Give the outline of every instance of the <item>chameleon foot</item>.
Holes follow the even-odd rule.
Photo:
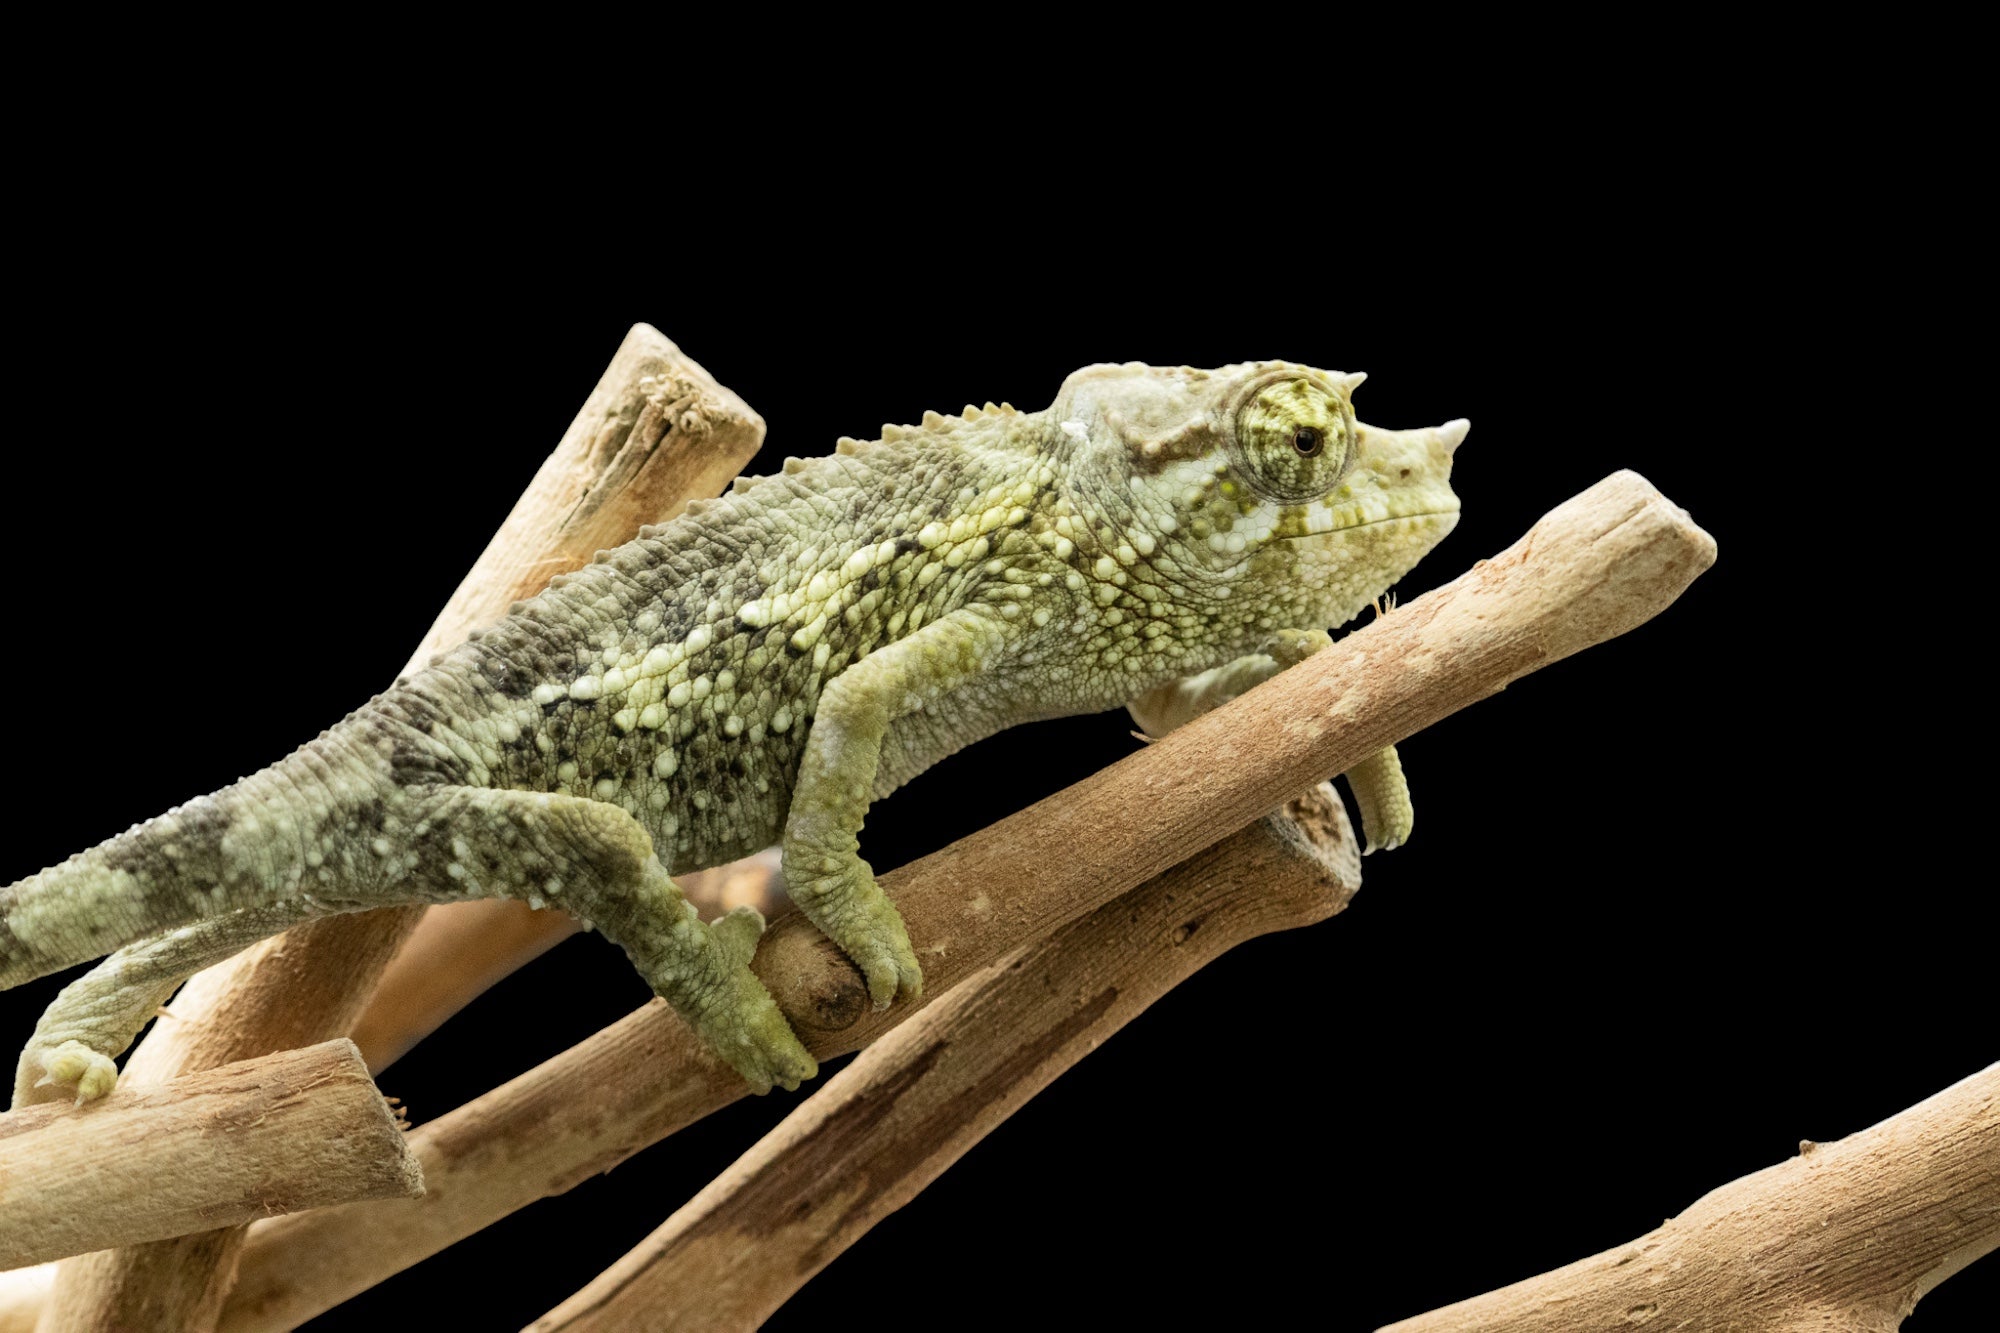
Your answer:
[[[924,974],[899,913],[862,862],[856,875],[834,881],[831,888],[817,884],[802,903],[812,903],[823,910],[813,914],[814,922],[861,971],[868,984],[868,997],[877,1009],[887,1009],[895,1001],[912,1001],[924,993]]]
[[[1273,632],[1259,646],[1258,651],[1274,659],[1278,671],[1298,664],[1331,644],[1331,636],[1324,630],[1281,629]]]
[[[36,1088],[75,1088],[75,1105],[80,1106],[103,1097],[113,1090],[119,1076],[114,1060],[74,1039],[49,1049],[29,1052],[29,1057],[39,1062],[43,1076],[32,1085]]]
[[[1397,751],[1390,745],[1354,766],[1345,775],[1359,807],[1367,843],[1364,855],[1401,846],[1408,842],[1414,823],[1413,805]]]
[[[914,1001],[922,995],[922,971],[899,913],[886,897],[881,900],[882,910],[866,938],[853,946],[844,946],[866,979],[875,1009],[884,1010],[896,999]]]
[[[754,954],[757,943],[766,927],[765,919],[755,908],[740,906],[709,924],[709,930],[731,963],[737,966],[747,966]]]
[[[740,908],[704,926],[730,965],[721,990],[693,1019],[699,1037],[761,1094],[778,1085],[789,1091],[817,1075],[817,1063],[799,1041],[762,982],[749,970],[748,963],[765,923],[755,909]]]

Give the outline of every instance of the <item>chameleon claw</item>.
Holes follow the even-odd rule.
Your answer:
[[[44,1071],[41,1078],[30,1085],[31,1089],[75,1087],[75,1105],[79,1107],[105,1096],[115,1088],[118,1077],[117,1066],[111,1058],[74,1039],[36,1053],[34,1057]]]

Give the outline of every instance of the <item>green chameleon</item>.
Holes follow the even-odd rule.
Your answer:
[[[391,904],[500,896],[564,907],[610,937],[709,1046],[761,1091],[813,1077],[817,1067],[748,965],[764,920],[746,908],[704,924],[669,876],[726,862],[779,840],[790,898],[861,970],[877,1008],[919,994],[922,970],[901,918],[856,850],[867,806],[963,746],[1020,722],[1126,706],[1153,735],[1308,654],[1412,568],[1457,522],[1449,462],[1469,423],[1399,433],[1358,424],[1350,400],[1362,377],[1262,361],[1213,370],[1101,364],[1073,373],[1045,412],[989,406],[897,429],[752,481],[606,553],[274,765],[0,890],[0,989],[110,952],[52,1003],[19,1061],[15,1103],[110,1092],[119,1054],[182,979],[262,938],[318,916]],[[1349,773],[1372,846],[1396,846],[1410,834],[1411,806],[1393,749]]]

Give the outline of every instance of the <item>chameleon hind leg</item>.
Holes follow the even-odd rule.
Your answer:
[[[1212,708],[1218,707],[1330,644],[1330,636],[1324,631],[1278,630],[1255,652],[1206,672],[1162,685],[1129,703],[1128,712],[1148,735],[1157,738]],[[1388,746],[1353,766],[1344,774],[1360,811],[1368,853],[1398,847],[1409,841],[1415,813],[1396,747]]]
[[[435,897],[513,897],[562,906],[623,948],[647,983],[690,1024],[706,1045],[761,1092],[776,1084],[792,1090],[818,1069],[748,964],[763,929],[763,917],[747,907],[705,924],[655,856],[648,833],[619,806],[576,796],[447,786],[426,795],[415,819],[429,831],[411,842],[415,882],[436,887]]]
[[[858,835],[872,797],[885,738],[896,720],[939,704],[950,709],[949,695],[977,678],[1006,643],[997,618],[966,607],[870,654],[835,677],[820,694],[795,784],[782,842],[783,871],[789,896],[823,934],[840,947],[862,972],[876,1009],[886,1008],[895,998],[914,999],[921,993],[922,972],[900,913],[876,883],[870,866],[858,856]]]
[[[160,933],[119,949],[86,974],[69,984],[47,1008],[18,1060],[13,1107],[73,1097],[78,1106],[110,1093],[119,1077],[115,1060],[183,981],[207,967],[329,910],[319,905],[287,904],[239,910]]]

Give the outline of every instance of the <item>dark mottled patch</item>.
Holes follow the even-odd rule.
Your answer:
[[[385,799],[378,797],[362,803],[347,812],[354,823],[358,825],[360,832],[369,835],[380,833],[384,826],[389,805]]]
[[[149,836],[132,836],[128,834],[116,837],[94,849],[92,854],[106,870],[131,872],[147,888],[160,887],[178,877],[159,873],[163,867],[173,865],[163,853],[160,840]],[[185,851],[200,856],[219,846],[230,825],[231,817],[220,802],[211,796],[189,801],[172,816],[177,841]]]
[[[459,785],[467,781],[469,766],[442,741],[434,738],[437,731],[451,731],[453,719],[449,711],[414,685],[382,697],[373,710],[361,716],[354,743],[382,752],[382,743],[387,742],[386,754],[392,783],[400,787],[437,784]]]
[[[509,655],[501,653],[481,653],[479,657],[479,667],[482,677],[493,690],[505,699],[517,700],[527,698],[538,682],[535,673]]]

